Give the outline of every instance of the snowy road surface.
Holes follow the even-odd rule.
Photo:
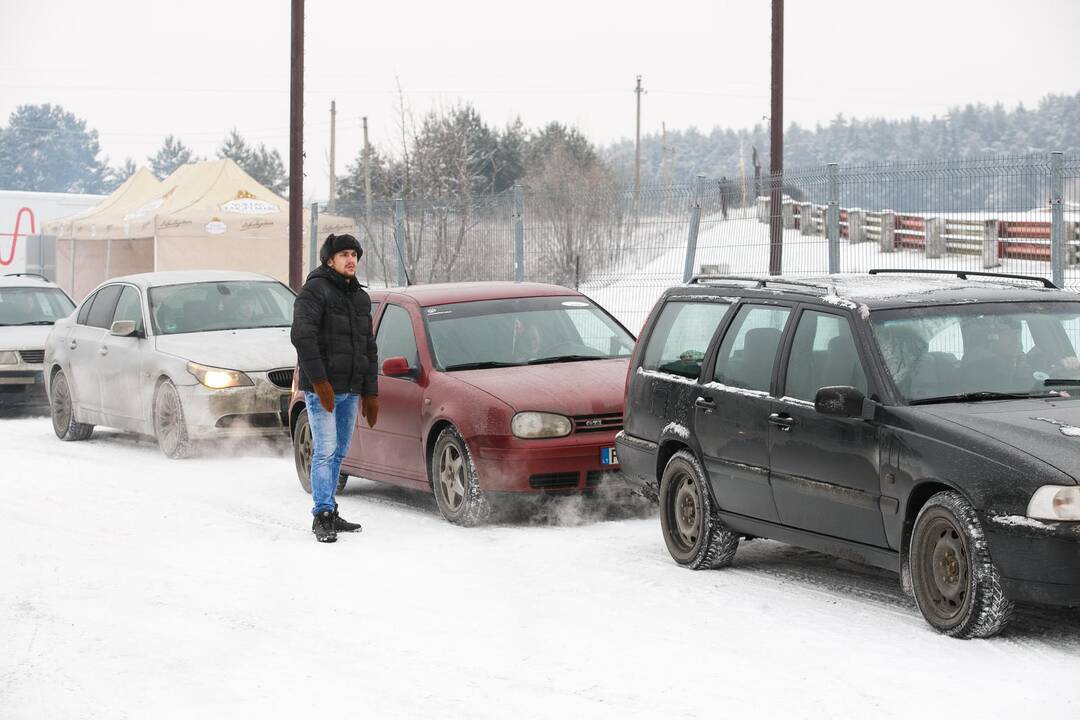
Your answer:
[[[429,497],[354,479],[339,499],[343,516],[364,523],[362,535],[344,535],[335,545],[316,544],[290,458],[265,447],[184,461],[168,461],[147,441],[98,430],[88,443],[60,443],[46,418],[0,419],[0,718],[460,718],[923,717],[1080,718],[1080,611],[1024,609],[1008,634],[988,641],[956,641],[931,632],[898,587],[896,576],[771,542],[743,543],[732,568],[695,573],[675,566],[664,549],[655,512],[638,507],[606,514],[570,501],[548,522],[521,520],[470,530],[445,524]]]

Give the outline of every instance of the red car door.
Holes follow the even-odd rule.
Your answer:
[[[417,331],[422,332],[422,325],[414,320],[414,314],[403,305],[387,302],[383,311],[376,332],[380,365],[379,388],[380,410],[376,426],[370,429],[365,419],[358,415],[356,432],[350,454],[350,464],[368,472],[374,477],[425,488],[427,482],[423,443],[421,435],[423,393],[421,380],[425,377],[418,348]],[[382,374],[382,364],[391,357],[404,357],[413,371],[409,376],[393,377]]]

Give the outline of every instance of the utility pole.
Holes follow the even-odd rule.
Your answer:
[[[288,275],[290,288],[298,292],[301,288],[303,261],[302,253],[303,237],[303,73],[304,43],[304,0],[291,0],[291,71],[290,94],[290,151],[289,174],[289,246]]]
[[[782,270],[782,189],[783,157],[783,16],[784,4],[783,0],[772,0],[772,49],[771,82],[770,147],[770,220],[769,224],[770,238],[769,275],[779,275]]]
[[[637,205],[640,191],[640,161],[641,157],[640,146],[641,124],[641,97],[644,91],[642,84],[642,75],[636,75],[636,86],[634,90],[636,97],[636,133],[635,156],[634,193],[635,206]]]
[[[330,126],[329,188],[329,198],[327,206],[327,210],[332,214],[336,208],[336,101],[331,99],[330,112],[331,119]]]
[[[668,175],[667,160],[668,150],[666,140],[666,122],[662,122],[661,147],[661,165],[660,170],[661,184],[665,186],[668,184]]]
[[[365,115],[363,118],[363,163],[365,194],[365,218],[367,223],[371,224],[372,201],[370,163],[371,157],[368,135],[368,119]]]

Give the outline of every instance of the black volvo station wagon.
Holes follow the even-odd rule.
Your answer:
[[[662,533],[673,560],[693,569],[720,567],[732,561],[740,538],[765,537],[897,571],[930,626],[953,637],[983,637],[995,634],[1007,624],[1016,601],[1080,606],[1080,298],[1040,278],[983,273],[879,270],[866,275],[793,279],[702,276],[666,292],[652,310],[630,363],[623,430],[615,442],[626,479],[659,499]]]

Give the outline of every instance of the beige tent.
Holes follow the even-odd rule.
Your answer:
[[[258,183],[230,159],[183,165],[147,196],[128,192],[129,202],[116,201],[95,215],[69,221],[70,230],[58,232],[57,280],[79,299],[107,277],[154,270],[207,269],[233,269],[265,273],[284,282],[288,281],[288,202]],[[333,233],[357,233],[356,222],[343,216],[319,215],[318,237]],[[309,255],[310,212],[305,209],[303,221],[305,269]],[[104,257],[97,249],[104,243]]]

